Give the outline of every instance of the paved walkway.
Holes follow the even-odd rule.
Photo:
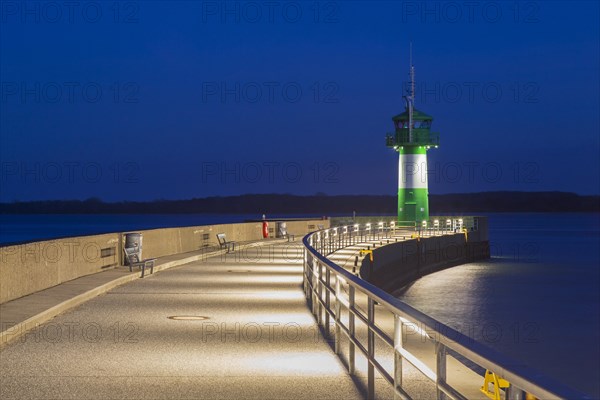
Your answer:
[[[77,399],[286,399],[351,399],[364,397],[342,364],[322,337],[312,316],[307,308],[301,287],[302,261],[301,242],[256,247],[191,263],[164,271],[113,289],[80,305],[33,329],[0,350],[0,398]],[[44,307],[42,303],[30,300],[30,309]],[[73,293],[84,289],[59,285]],[[86,285],[94,285],[99,277],[90,278]],[[206,317],[202,320],[186,319],[190,317]],[[28,318],[28,313],[23,310],[21,318]],[[184,317],[179,321],[168,317]]]
[[[61,313],[85,302],[120,285],[139,279],[140,274],[137,270],[133,272],[129,272],[128,268],[121,267],[81,277],[0,305],[0,348],[29,330]],[[162,257],[156,260],[154,271],[158,272],[172,267],[200,260],[205,260],[209,257],[221,254],[225,251],[208,248],[196,251]],[[247,244],[251,246],[269,244],[269,241]]]

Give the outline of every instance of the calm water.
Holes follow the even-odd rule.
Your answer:
[[[600,399],[599,379],[600,375],[600,214],[489,214],[492,258],[489,262],[467,264],[436,273],[420,279],[409,287],[398,297],[446,324],[493,347],[520,362],[528,365],[574,388]]]
[[[599,398],[600,354],[600,214],[489,214],[492,258],[489,262],[469,264],[453,268],[422,278],[406,289],[400,298],[437,319],[542,372],[580,390]],[[238,222],[262,217],[258,215],[224,215],[196,214],[192,215],[0,215],[0,244],[62,237],[166,227]]]
[[[139,230],[159,228],[241,222],[248,220],[262,219],[262,215],[252,214],[158,214],[135,214],[75,215],[54,214],[42,215],[6,215],[0,214],[0,245],[5,244],[64,237]],[[284,217],[312,217],[321,218],[321,216],[311,215],[287,215]]]

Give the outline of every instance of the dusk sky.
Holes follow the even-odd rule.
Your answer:
[[[440,133],[440,148],[429,150],[429,191],[433,194],[505,190],[543,191],[556,190],[588,194],[600,194],[600,94],[600,9],[597,1],[571,2],[428,2],[414,1],[366,2],[167,2],[155,1],[111,2],[28,2],[0,1],[0,186],[0,201],[99,198],[110,201],[172,199],[252,193],[331,194],[396,194],[398,154],[385,146],[385,134],[393,130],[391,117],[403,111],[411,41],[416,72],[416,107],[434,117],[433,130]]]

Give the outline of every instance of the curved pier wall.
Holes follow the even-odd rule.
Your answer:
[[[105,270],[118,267],[123,264],[123,255],[124,233],[111,233],[105,234],[55,239],[0,247],[0,304],[37,292],[80,277],[101,272]],[[213,250],[217,242],[216,233],[225,233],[228,240],[240,242],[262,240],[262,222],[248,222],[242,223],[171,228],[136,231],[142,233],[142,258],[155,258],[205,249]],[[286,220],[288,233],[300,236],[317,229],[318,225],[329,228],[329,220]],[[274,228],[277,221],[273,220],[268,223]]]
[[[373,250],[373,264],[368,255],[361,261],[360,276],[364,279],[386,291],[391,292],[400,288],[412,282],[425,275],[458,265],[485,259],[490,257],[489,242],[487,238],[487,232],[479,232],[459,233],[415,239],[389,244]]]

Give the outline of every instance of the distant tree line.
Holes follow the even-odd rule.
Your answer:
[[[85,200],[65,200],[0,203],[0,213],[7,214],[146,214],[187,214],[191,213],[258,214],[350,214],[355,211],[359,214],[395,214],[397,209],[397,201],[395,196],[381,195],[343,195],[329,196],[322,194],[307,196],[301,196],[282,194],[249,194],[237,196],[197,198],[185,200],[159,200],[143,202],[105,202],[96,198]],[[430,210],[431,214],[489,212],[600,212],[600,195],[585,196],[564,192],[513,192],[505,191],[435,195],[430,195]]]

